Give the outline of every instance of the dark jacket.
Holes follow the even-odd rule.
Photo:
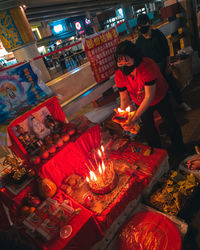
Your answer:
[[[149,57],[155,61],[156,62],[157,62],[160,68],[161,72],[164,72],[166,65],[166,57],[170,55],[170,52],[168,42],[166,38],[162,32],[160,30],[156,29],[152,29],[152,33],[151,38],[148,39],[144,38],[141,34],[138,38],[136,42],[136,46],[140,48],[144,57]]]

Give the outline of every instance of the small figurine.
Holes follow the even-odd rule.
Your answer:
[[[51,130],[51,132],[55,133],[60,131],[61,129],[60,122],[57,121],[53,119],[54,118],[50,115],[47,115],[45,119],[45,126]]]
[[[37,138],[42,139],[47,135],[50,134],[50,129],[46,128],[44,124],[32,115],[30,118],[31,128],[35,134],[36,134]]]
[[[19,125],[16,126],[16,131],[17,131],[19,135],[18,138],[24,147],[28,152],[29,153],[33,152],[34,151],[39,149],[42,144],[43,146],[43,144],[42,140],[38,139],[33,133],[30,134],[26,131],[24,131],[24,128]]]
[[[47,115],[44,122],[46,127],[50,129],[50,130],[54,130],[55,125],[55,121],[51,115]]]
[[[19,135],[18,138],[25,148],[31,143],[31,139],[28,133],[29,132],[24,131],[24,128],[19,125],[16,125],[16,131],[17,131]]]

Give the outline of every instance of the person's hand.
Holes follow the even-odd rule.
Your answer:
[[[138,120],[138,119],[139,118],[134,115],[128,122],[122,125],[123,129],[126,131],[130,131],[131,129]]]
[[[187,167],[192,170],[200,170],[200,155],[195,155],[195,156],[191,158],[191,159],[186,162]]]

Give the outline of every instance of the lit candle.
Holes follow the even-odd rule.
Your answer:
[[[102,170],[100,164],[99,165],[99,173],[102,174]]]
[[[101,165],[99,163],[99,170],[100,176],[99,176],[102,180],[103,184],[104,182],[103,174],[101,173],[103,173]]]
[[[105,165],[103,159],[102,161],[102,166],[103,174],[105,171]]]
[[[118,108],[117,110],[120,114],[120,112],[125,112],[120,108]]]
[[[93,174],[92,173],[94,172],[91,171],[89,172],[90,176],[90,180],[93,181]]]
[[[102,155],[102,154],[100,150],[98,148],[98,154],[101,159]]]
[[[86,176],[86,181],[89,182],[89,178],[87,177]]]
[[[92,170],[92,173],[94,181],[97,181],[97,178],[94,172]]]
[[[130,112],[130,106],[128,106],[125,110],[128,112]]]

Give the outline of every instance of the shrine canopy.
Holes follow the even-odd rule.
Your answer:
[[[40,70],[36,68],[29,63],[24,63],[24,64],[1,72],[0,75],[0,145],[10,146],[10,139],[7,132],[7,128],[9,124],[15,119],[26,112],[26,111],[30,110],[37,105],[43,102],[47,99],[51,97],[53,94],[51,90],[45,84],[40,78]]]
[[[45,119],[46,115],[50,115],[54,119],[61,122],[68,122],[64,113],[56,97],[54,96],[43,102],[16,119],[11,122],[7,127],[8,136],[10,140],[10,144],[9,146],[14,153],[19,157],[23,159],[27,157],[28,157],[28,153],[25,149],[21,142],[20,142],[16,132],[17,125],[19,125],[23,127],[23,129],[30,133],[30,126],[29,122],[31,117],[36,117],[37,121],[41,124],[43,124]],[[47,127],[46,130],[48,130]]]

